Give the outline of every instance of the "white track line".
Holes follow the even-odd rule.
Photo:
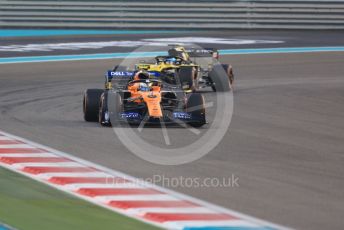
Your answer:
[[[25,153],[27,154],[17,153],[14,154],[10,153],[0,153],[0,157],[56,157],[56,155],[49,153],[31,153],[29,154]]]
[[[217,213],[216,211],[212,210],[202,207],[184,207],[182,208],[136,208],[132,208],[128,209],[128,212],[131,213],[138,215],[143,215],[147,213]]]
[[[5,148],[11,149],[26,148],[30,149],[34,149],[37,148],[31,145],[23,144],[8,144],[6,145],[0,145],[0,149]],[[37,150],[40,151],[42,150]]]
[[[168,195],[162,194],[157,194],[159,195],[153,194],[149,194],[151,195],[128,195],[108,196],[99,196],[94,198],[102,202],[107,203],[111,201],[153,201],[151,200],[158,201],[180,201],[181,199]]]
[[[78,184],[71,184],[61,185],[63,186],[70,190],[74,190],[75,191],[82,188],[87,188],[85,189],[92,188],[142,188],[144,187],[137,185],[139,184],[131,183],[124,183],[110,184],[92,183],[94,184],[88,183],[84,183],[86,184],[80,183]]]
[[[0,136],[0,140],[16,140],[7,136]]]
[[[198,227],[209,226],[210,225],[209,221],[170,221],[165,223],[167,225],[172,229],[183,229],[184,227],[185,226],[194,227]],[[259,225],[250,223],[246,222],[248,221],[236,220],[232,220],[228,221],[218,221],[211,223],[211,226],[218,227],[226,226],[227,227],[240,227],[255,228],[253,227],[259,228]]]
[[[102,177],[108,177],[110,178],[111,176],[112,175],[101,172],[87,172],[83,173],[78,172],[74,173],[45,173],[37,175],[37,177],[45,179],[49,179],[53,177],[87,177],[91,178]]]
[[[26,167],[84,167],[88,168],[86,166],[76,162],[71,162],[55,163],[37,162],[29,162],[27,163],[19,163],[11,164],[17,169],[22,169]]]

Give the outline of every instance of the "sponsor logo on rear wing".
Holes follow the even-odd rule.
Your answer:
[[[120,71],[114,71],[108,70],[106,74],[105,75],[105,76],[108,82],[109,81],[110,81],[114,79],[117,80],[122,80],[134,78],[133,77],[135,73],[134,72]]]
[[[107,81],[116,80],[128,80],[132,79],[135,75],[137,71],[132,72],[128,71],[114,71],[108,70],[105,76],[107,80]],[[147,71],[151,77],[160,77],[161,75],[161,73],[154,71]]]

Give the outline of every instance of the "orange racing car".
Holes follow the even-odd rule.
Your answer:
[[[204,97],[198,93],[185,94],[178,76],[178,72],[174,69],[162,72],[148,71],[141,70],[129,72],[125,71],[108,71],[106,75],[106,80],[105,89],[89,89],[85,91],[83,105],[84,119],[87,121],[97,121],[103,126],[114,126],[125,121],[131,124],[150,123],[179,123],[188,124],[197,127],[203,126],[206,122],[205,113]]]

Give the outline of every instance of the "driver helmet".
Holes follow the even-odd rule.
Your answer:
[[[141,91],[150,91],[150,88],[148,84],[146,83],[141,82],[139,83],[138,84],[138,90]]]
[[[171,64],[171,65],[175,63],[176,62],[176,58],[167,58],[165,61],[166,64]]]

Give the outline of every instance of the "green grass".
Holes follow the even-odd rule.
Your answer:
[[[79,229],[88,230],[99,229],[103,230],[110,229],[121,229],[126,230],[137,229],[154,230],[158,228],[110,211],[69,195],[16,173],[0,167],[0,221],[20,230],[39,230],[43,229],[56,230],[75,230]]]

